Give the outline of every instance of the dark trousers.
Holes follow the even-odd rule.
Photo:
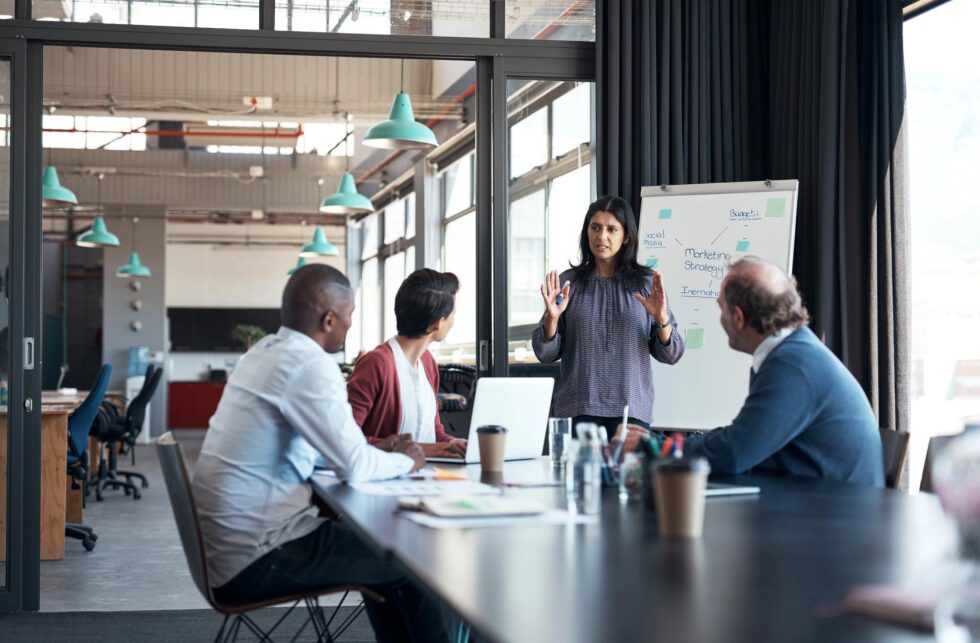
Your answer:
[[[459,622],[430,597],[411,584],[403,574],[377,555],[343,523],[328,521],[306,536],[281,545],[251,564],[226,584],[214,590],[220,600],[232,602],[248,602],[271,596],[319,589],[330,585],[343,584],[361,585],[375,591],[386,599],[382,605],[366,599],[366,610],[379,643],[409,641],[428,642],[449,641],[457,635]]]
[[[614,417],[586,416],[575,416],[572,420],[572,436],[577,438],[577,433],[575,427],[580,423],[593,423],[606,428],[608,440],[612,440],[616,433],[618,425],[622,423],[622,416]],[[627,422],[649,429],[649,424],[645,422],[632,417],[629,417]]]

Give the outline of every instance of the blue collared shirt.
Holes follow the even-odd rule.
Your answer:
[[[308,482],[317,464],[333,470],[342,480],[357,481],[391,478],[409,472],[414,462],[405,455],[384,452],[369,445],[353,418],[339,365],[311,338],[302,333],[283,327],[274,335],[267,336],[244,355],[230,377],[206,435],[193,478],[193,488],[209,564],[210,581],[215,588],[224,585],[258,558],[277,546],[310,533],[323,522],[312,502],[312,489]]]

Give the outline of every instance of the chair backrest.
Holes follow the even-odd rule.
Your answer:
[[[909,450],[909,433],[896,431],[885,428],[879,428],[882,444],[886,487],[894,489],[898,489],[903,482]]]
[[[211,594],[207,571],[205,550],[192,489],[191,482],[182,448],[173,437],[171,432],[167,432],[155,442],[172,509],[190,572],[196,586],[211,606],[217,608]]]
[[[155,368],[151,365],[147,370],[147,374],[145,378],[144,383],[137,395],[128,406],[126,412],[127,427],[131,434],[135,437],[141,432],[146,412],[146,408],[153,396],[162,376],[163,368]]]
[[[959,434],[948,435],[932,436],[929,440],[922,475],[920,486],[920,491],[935,493],[932,473],[938,453],[944,449],[948,443],[959,436]]]
[[[112,370],[111,364],[106,363],[101,368],[92,387],[84,401],[73,411],[68,420],[68,441],[69,453],[74,456],[79,456],[87,451],[88,436],[104,397]]]

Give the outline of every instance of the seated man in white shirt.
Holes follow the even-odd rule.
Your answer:
[[[212,582],[219,597],[241,602],[347,582],[372,588],[387,599],[381,606],[368,600],[367,610],[378,641],[449,641],[454,625],[445,612],[388,563],[370,550],[345,524],[321,518],[313,502],[313,492],[309,483],[315,464],[332,469],[340,478],[351,481],[391,478],[423,467],[425,455],[409,436],[400,436],[389,453],[369,445],[353,418],[339,364],[327,354],[342,349],[350,325],[355,300],[347,278],[336,269],[320,264],[303,267],[289,279],[282,297],[282,326],[276,334],[265,337],[243,356],[231,375],[209,427],[194,473],[193,485]]]

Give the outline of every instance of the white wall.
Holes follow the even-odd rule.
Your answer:
[[[296,265],[300,242],[297,234],[295,246],[223,246],[219,245],[168,243],[166,266],[166,307],[247,308],[276,308],[280,306],[282,290],[288,277],[286,273]],[[328,230],[328,239],[340,247],[340,257],[320,257],[312,261],[330,265],[345,271],[344,240]]]

